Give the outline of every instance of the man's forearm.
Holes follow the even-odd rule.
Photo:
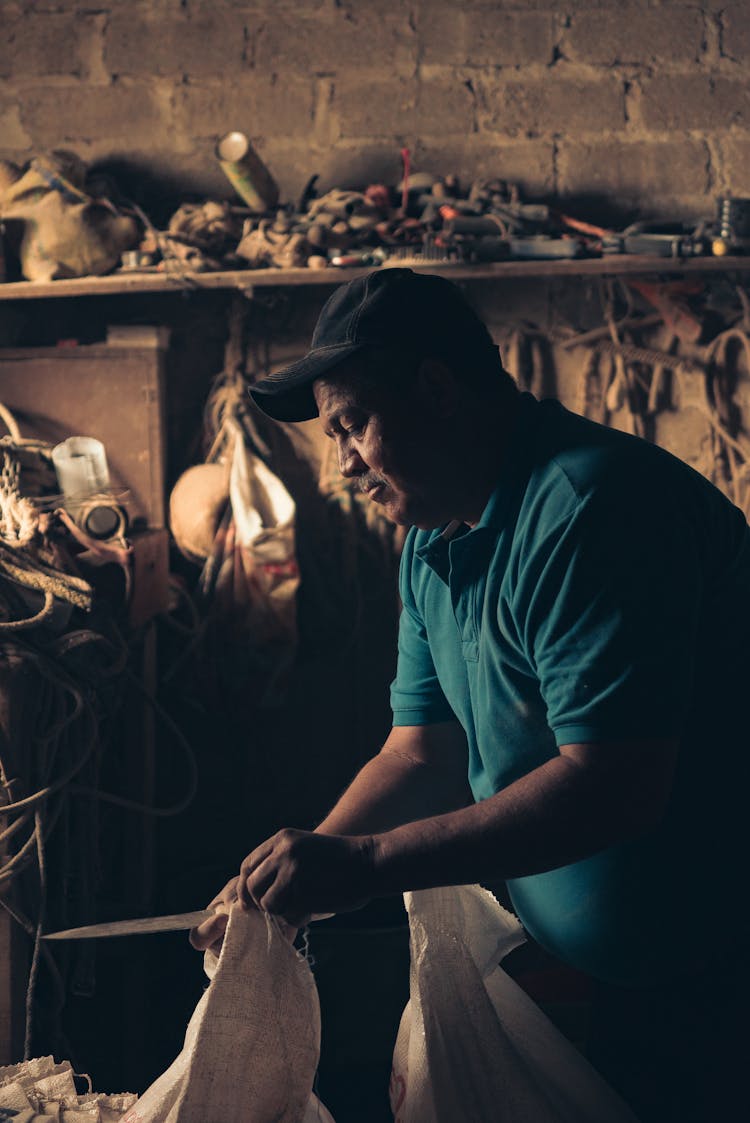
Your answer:
[[[455,766],[445,766],[438,763],[426,763],[417,759],[407,750],[392,746],[383,750],[363,767],[329,814],[317,828],[317,833],[351,835],[380,833],[409,822],[441,814],[467,805],[472,799],[466,776],[466,767],[463,759]]]
[[[638,833],[642,826],[628,810],[627,800],[611,796],[611,785],[562,756],[552,760],[485,801],[459,810],[411,823],[373,836],[371,855],[373,892],[378,895],[450,884],[462,884],[498,880],[539,873],[577,861]]]
[[[374,897],[434,886],[498,880],[544,872],[590,856],[611,845],[637,837],[660,823],[668,803],[678,745],[677,740],[647,740],[565,745],[555,757],[483,802],[446,811],[466,799],[466,781],[460,782],[459,766],[465,767],[465,744],[448,723],[441,727],[392,734],[382,752],[365,767],[317,832],[283,829],[257,847],[242,863],[238,885],[239,897],[248,907],[251,902],[297,926],[316,913],[347,911]]]

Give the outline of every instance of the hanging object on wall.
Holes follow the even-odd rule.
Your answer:
[[[170,501],[170,528],[183,555],[203,565],[199,583],[201,622],[198,655],[202,685],[221,697],[232,696],[250,704],[272,705],[282,701],[297,648],[296,595],[300,580],[296,551],[296,504],[286,487],[270,466],[271,455],[256,427],[243,373],[245,365],[245,304],[240,299],[232,309],[224,372],[217,380],[206,407],[206,427],[210,445],[205,464],[190,467],[175,484]]]
[[[201,566],[211,553],[216,536],[229,500],[229,468],[227,464],[217,462],[195,465],[189,468],[180,476],[171,493],[169,507],[170,528],[177,547],[186,559]]]
[[[295,551],[295,503],[281,480],[272,472],[247,441],[244,427],[230,414],[225,423],[227,446],[231,451],[229,478],[229,502],[217,531],[212,548],[201,575],[201,586],[216,642],[211,664],[219,669],[223,685],[236,688],[262,705],[280,702],[297,646],[296,606],[299,572]]]

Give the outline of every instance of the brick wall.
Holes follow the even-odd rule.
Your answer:
[[[322,185],[358,186],[373,180],[396,181],[400,173],[399,148],[409,145],[417,169],[503,177],[520,183],[527,197],[559,197],[593,217],[713,215],[716,194],[750,192],[750,5],[737,0],[390,0],[0,0],[0,156],[22,162],[41,148],[67,145],[89,161],[117,158],[179,191],[221,195],[229,193],[212,155],[215,138],[233,127],[249,133],[291,200],[315,171]]]

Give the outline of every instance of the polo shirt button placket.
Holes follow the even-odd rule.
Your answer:
[[[474,612],[475,596],[474,579],[468,579],[468,571],[472,568],[469,563],[471,559],[471,543],[467,537],[451,544],[449,550],[451,562],[449,583],[454,615],[461,639],[464,660],[468,662],[478,662],[479,634]]]

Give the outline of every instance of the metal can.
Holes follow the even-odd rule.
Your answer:
[[[750,198],[720,197],[718,203],[718,215],[719,237],[731,250],[745,252],[750,251]]]
[[[245,134],[238,131],[233,131],[224,135],[216,144],[216,155],[223,171],[237,193],[252,210],[262,213],[271,209],[277,204],[279,197],[279,188],[268,169],[256,152]]]

